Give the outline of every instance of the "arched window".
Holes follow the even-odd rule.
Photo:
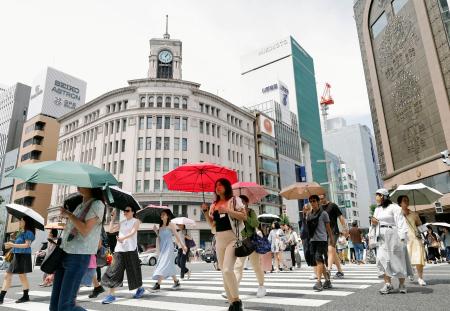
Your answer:
[[[145,97],[141,97],[140,102],[140,106],[141,108],[145,108],[145,104],[146,98]]]
[[[149,96],[148,99],[148,106],[151,108],[155,107],[154,106],[154,96]]]
[[[158,108],[162,108],[163,102],[163,98],[162,96],[158,96],[157,99],[157,106]]]
[[[184,97],[182,99],[182,109],[187,109],[187,99],[188,98]]]
[[[167,108],[171,108],[171,97],[167,96],[166,95],[165,102],[165,107]]]
[[[179,108],[180,106],[180,101],[179,97],[175,97],[174,100],[174,108]]]

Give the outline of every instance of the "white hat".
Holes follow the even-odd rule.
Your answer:
[[[381,188],[377,190],[376,193],[377,194],[381,194],[379,195],[387,196],[388,198],[389,194],[388,190],[384,189],[385,188]]]

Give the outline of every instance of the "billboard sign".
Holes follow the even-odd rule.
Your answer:
[[[259,128],[261,133],[264,133],[270,136],[275,138],[275,134],[274,121],[263,115],[260,115],[259,118]]]
[[[33,83],[28,111],[27,120],[39,114],[44,114],[53,117],[58,118],[68,113],[85,104],[86,88],[86,82],[77,78],[57,70],[50,67],[47,67],[42,73],[37,76]]]
[[[3,158],[4,158],[3,167],[2,166],[0,185],[0,189],[1,189],[12,186],[14,183],[14,178],[8,178],[4,176],[16,168],[17,161],[19,150],[18,148],[15,149],[10,151],[5,154]]]

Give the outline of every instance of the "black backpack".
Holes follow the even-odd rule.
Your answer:
[[[312,238],[318,225],[320,217],[324,209],[320,208],[319,212],[315,214],[313,213],[310,214],[307,220],[307,225],[309,237]]]

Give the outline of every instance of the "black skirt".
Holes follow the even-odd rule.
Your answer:
[[[28,273],[32,272],[32,261],[31,254],[15,253],[12,261],[7,271],[8,273],[17,274],[21,274]]]

